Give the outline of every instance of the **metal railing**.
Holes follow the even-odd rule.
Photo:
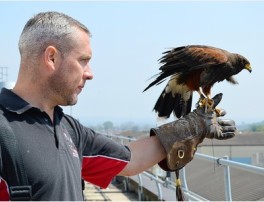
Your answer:
[[[225,181],[224,185],[225,187],[225,201],[232,201],[232,194],[230,174],[230,167],[242,170],[248,172],[255,173],[259,175],[264,176],[264,168],[246,164],[241,163],[229,160],[227,156],[221,157],[219,158],[199,153],[196,153],[194,158],[201,159],[221,165],[224,167],[224,175],[223,177]],[[168,178],[163,179],[152,173],[144,171],[136,176],[130,177],[137,182],[139,187],[138,190],[138,198],[140,202],[142,199],[144,183],[144,180],[149,180],[156,184],[156,190],[151,191],[156,194],[159,200],[176,200],[170,198],[166,199],[165,195],[163,193],[165,189],[170,190],[175,197],[176,184]],[[188,189],[186,177],[185,168],[183,168],[180,172],[182,183],[182,189],[184,193],[188,200],[195,201],[207,201],[209,200],[195,193]],[[130,142],[136,140],[136,138],[132,137],[119,136],[111,134],[105,135],[113,139],[119,140],[121,144],[125,144],[125,141]]]

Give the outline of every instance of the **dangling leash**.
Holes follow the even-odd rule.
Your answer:
[[[181,186],[181,181],[179,175],[179,170],[177,170],[175,171],[176,177],[176,197],[177,201],[185,201],[185,199]]]

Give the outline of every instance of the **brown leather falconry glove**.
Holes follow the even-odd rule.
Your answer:
[[[220,140],[227,139],[234,137],[236,129],[235,122],[231,120],[222,120],[218,118],[215,112],[214,108],[218,105],[222,98],[222,94],[218,94],[213,98],[214,102],[213,112],[212,110],[205,112],[204,107],[199,107],[192,112],[191,112],[184,117],[172,122],[162,125],[159,127],[151,129],[150,134],[151,136],[156,135],[165,149],[167,153],[167,157],[162,161],[159,164],[162,169],[166,171],[173,171],[178,170],[185,166],[189,162],[193,159],[197,147],[199,143],[203,141],[205,137],[211,139],[215,138]],[[223,110],[219,112],[220,116],[225,115],[225,111]]]

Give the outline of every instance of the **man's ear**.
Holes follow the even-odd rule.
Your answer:
[[[45,49],[44,56],[44,62],[49,69],[51,69],[55,70],[58,63],[61,59],[60,56],[61,58],[60,52],[53,46],[49,46]]]

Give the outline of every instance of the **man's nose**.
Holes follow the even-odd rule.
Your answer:
[[[84,71],[83,78],[86,80],[92,80],[93,79],[93,75],[92,71],[90,67],[89,67]]]

